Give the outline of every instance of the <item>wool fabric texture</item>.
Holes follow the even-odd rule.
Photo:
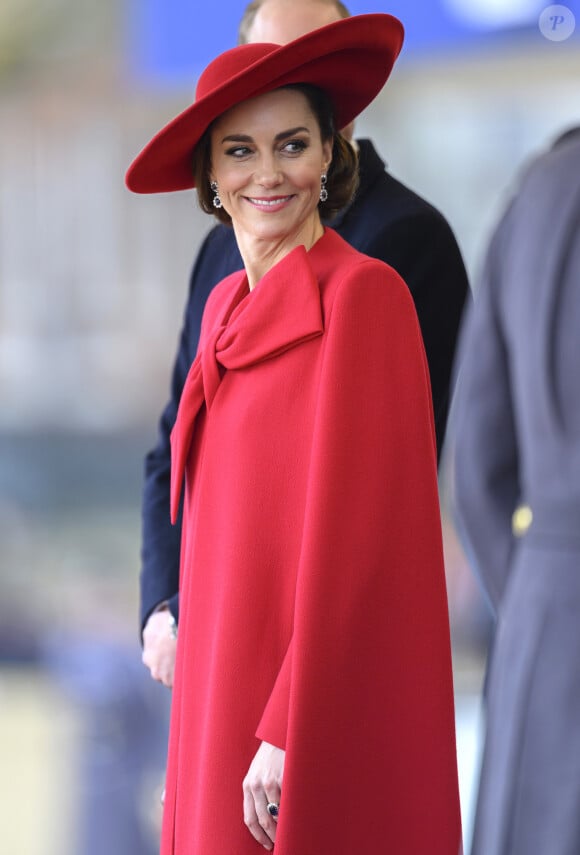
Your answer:
[[[263,850],[243,823],[242,782],[261,739],[285,749],[285,767],[275,852],[279,855],[347,855],[373,853],[457,855],[461,840],[450,647],[429,379],[419,327],[409,290],[393,269],[354,250],[328,228],[310,251],[296,247],[250,291],[244,270],[230,275],[213,290],[206,307],[198,353],[185,386],[172,438],[172,515],[176,516],[182,493],[184,502],[179,630],[169,749],[161,855],[256,855]]]

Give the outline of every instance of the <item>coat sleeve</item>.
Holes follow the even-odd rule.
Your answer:
[[[450,445],[454,485],[454,518],[468,559],[481,584],[493,610],[497,614],[506,585],[514,543],[511,521],[520,496],[519,468],[510,383],[509,347],[503,332],[498,303],[498,291],[501,287],[501,263],[509,220],[509,210],[491,240],[473,309],[467,315],[461,338],[458,366],[458,382],[452,424]]]
[[[381,852],[387,839],[392,852],[458,853],[460,838],[450,647],[436,472],[436,457],[429,380],[419,327],[409,291],[392,269],[370,259],[340,285],[330,314],[314,433],[302,548],[297,583],[293,642],[260,727],[260,737],[274,743],[285,721],[286,760],[282,800],[293,818],[292,826],[280,824],[279,831],[289,851],[300,851],[296,829],[308,829],[310,851]],[[330,825],[320,821],[320,799],[332,807],[332,845],[326,836]],[[358,813],[363,819],[364,835],[347,820]]]

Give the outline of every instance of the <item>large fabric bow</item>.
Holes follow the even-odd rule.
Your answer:
[[[171,472],[171,520],[176,523],[185,470],[195,429],[196,418],[203,405],[210,409],[220,384],[223,370],[246,368],[274,357],[301,343],[321,335],[324,330],[319,286],[308,260],[308,256],[303,245],[293,250],[263,277],[252,291],[248,292],[247,278],[241,270],[227,294],[233,294],[225,304],[219,320],[207,334],[203,334],[197,355],[191,366],[182,394],[175,424],[171,436],[172,463]]]

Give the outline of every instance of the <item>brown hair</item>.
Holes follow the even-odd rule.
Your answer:
[[[257,13],[266,0],[251,0],[251,2],[247,5],[241,18],[238,30],[238,44],[244,44],[248,43],[248,35]],[[351,15],[346,6],[339,0],[316,0],[326,5],[330,5],[335,6],[341,18],[349,18]]]
[[[321,88],[308,84],[292,84],[282,88],[300,91],[306,98],[312,111],[317,118],[323,142],[332,140],[332,160],[328,170],[326,187],[328,194],[327,200],[319,203],[318,208],[322,219],[329,219],[348,204],[352,199],[358,185],[358,157],[352,146],[341,133],[336,131],[335,127],[333,106],[327,94]],[[210,187],[211,163],[211,136],[212,124],[206,130],[196,147],[193,156],[193,171],[200,207],[204,212],[215,215],[221,223],[231,225],[231,218],[224,208],[216,208],[213,204],[214,194]]]

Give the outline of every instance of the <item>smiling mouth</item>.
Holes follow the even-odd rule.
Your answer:
[[[292,198],[292,194],[287,196],[282,196],[270,198],[261,198],[247,197],[247,199],[252,205],[266,209],[273,208],[284,204]]]

